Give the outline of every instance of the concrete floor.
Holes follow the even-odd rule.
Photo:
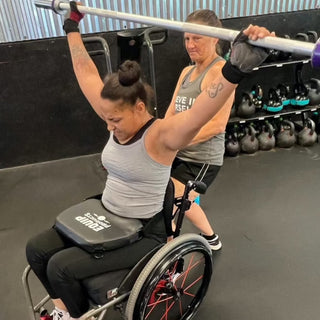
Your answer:
[[[320,222],[319,205],[320,143],[309,148],[295,147],[289,150],[276,149],[268,152],[261,151],[252,156],[242,155],[236,158],[226,158],[225,163],[215,183],[201,199],[201,203],[221,238],[223,243],[223,249],[214,256],[214,274],[209,291],[197,314],[194,319],[237,320],[317,320],[320,313],[320,256],[319,252],[320,238],[319,228]],[[106,173],[101,167],[98,155],[94,155],[20,167],[0,170],[0,252],[1,256],[0,269],[0,320],[23,319],[27,320],[27,310],[21,283],[21,276],[26,263],[24,251],[25,243],[30,236],[52,225],[58,212],[80,201],[86,196],[98,193],[103,189]],[[36,279],[31,279],[36,297],[44,293]],[[119,315],[111,310],[106,318],[110,320],[119,319]],[[196,231],[186,220],[183,231]]]

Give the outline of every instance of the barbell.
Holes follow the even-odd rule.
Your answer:
[[[228,41],[233,41],[240,31],[203,25],[158,18],[120,12],[97,8],[87,7],[82,5],[78,5],[78,9],[81,13],[95,15],[109,18],[129,21],[148,25],[157,26],[178,31],[199,34],[217,38]],[[278,50],[293,53],[311,58],[312,67],[320,67],[320,39],[315,43],[306,42],[278,37],[265,37],[265,38],[254,41],[249,40],[249,43],[265,48]],[[35,5],[39,8],[50,9],[59,14],[64,14],[70,7],[69,2],[58,0],[34,0]]]

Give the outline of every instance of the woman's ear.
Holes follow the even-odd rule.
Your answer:
[[[136,110],[139,112],[144,112],[146,111],[146,107],[144,103],[145,102],[139,101],[138,101],[135,106]]]
[[[212,38],[213,44],[216,45],[217,45],[217,44],[219,40],[218,38]]]

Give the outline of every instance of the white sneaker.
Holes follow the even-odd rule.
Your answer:
[[[72,318],[68,312],[60,309],[59,308],[55,308],[51,314],[51,316],[50,314],[52,320],[70,320],[77,319],[81,320],[85,319],[88,320],[88,319],[82,316],[83,317],[77,318]],[[92,316],[89,320],[96,320],[96,317]]]
[[[66,311],[62,310],[58,308],[55,308],[51,314],[52,318],[52,320],[70,320],[71,318],[70,314]]]
[[[216,233],[214,238],[209,240],[205,238],[208,242],[209,246],[210,246],[211,250],[216,251],[220,250],[222,248],[222,244],[220,240],[218,235]],[[199,235],[203,236],[203,234],[201,234]]]

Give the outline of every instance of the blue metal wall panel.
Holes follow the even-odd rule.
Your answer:
[[[266,1],[258,0],[82,0],[82,3],[86,6],[130,13],[167,19],[171,19],[179,21],[183,21],[189,13],[197,9],[206,8],[214,10],[221,19],[275,13],[289,12],[301,10],[306,10],[320,8],[320,0],[270,0]],[[55,14],[48,10],[36,8],[32,0],[0,0],[0,42],[10,42],[63,36],[62,23],[62,17]],[[143,25],[130,22],[104,18],[90,15],[86,17],[81,25],[81,33],[88,33],[100,32],[141,27]]]

